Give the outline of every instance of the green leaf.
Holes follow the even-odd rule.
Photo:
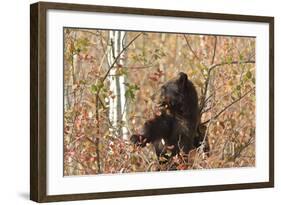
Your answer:
[[[245,58],[244,57],[240,52],[239,57],[239,61],[241,61]]]
[[[96,85],[92,85],[91,88],[91,92],[93,93],[97,93],[98,89]]]
[[[104,90],[104,86],[103,83],[99,82],[98,83],[91,86],[91,92],[95,94],[101,90]]]
[[[133,91],[129,89],[127,91],[126,89],[125,96],[128,100],[129,99],[134,100],[135,99],[135,95]]]
[[[134,84],[132,88],[135,90],[139,90],[141,88],[135,84],[135,86]]]
[[[127,70],[127,69],[121,67],[119,68],[118,69],[116,74],[119,75],[126,75],[127,76],[128,75]]]
[[[227,64],[231,64],[233,60],[232,57],[233,56],[227,56],[226,59]]]
[[[252,81],[255,85],[255,78],[253,76]]]
[[[249,80],[250,79],[252,78],[252,73],[249,71],[247,71],[246,76]]]
[[[78,53],[82,51],[87,51],[87,49],[90,45],[90,42],[88,38],[80,38],[76,40],[75,44],[76,50]]]
[[[125,91],[125,96],[127,99],[134,100],[135,98],[135,92],[140,89],[139,86],[138,86],[135,84],[124,83],[124,84],[127,88],[126,93]]]

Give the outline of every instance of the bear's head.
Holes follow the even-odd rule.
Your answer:
[[[188,77],[185,73],[181,72],[180,72],[177,77],[169,81],[162,86],[160,92],[159,103],[158,103],[160,107],[165,108],[171,110],[177,110],[181,108],[182,104],[184,102],[185,94],[186,90],[187,92],[188,81]]]

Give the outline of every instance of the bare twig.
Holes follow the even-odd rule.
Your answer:
[[[97,161],[98,174],[99,173],[101,173],[100,164],[100,157],[99,142],[99,136],[98,137],[97,135],[95,146],[96,145]],[[96,113],[97,129],[97,134],[98,135],[99,135],[99,131],[100,131],[99,126],[99,122],[100,124],[99,119],[99,96],[97,93],[96,98]]]
[[[95,144],[95,143],[90,137],[86,136],[85,137],[86,139],[92,143]]]
[[[201,113],[205,105],[207,94],[209,83],[211,75],[211,69],[208,69],[208,73],[207,78],[205,81],[203,92],[200,104],[199,106],[200,112]]]
[[[108,54],[108,49],[106,49],[102,58],[100,64],[98,68],[98,72],[100,72],[101,69],[104,61],[104,58],[105,60]]]
[[[107,71],[104,77],[103,77],[101,82],[103,83],[109,74],[111,70],[115,65],[119,59],[120,57],[127,48],[140,36],[143,34],[141,33],[138,34],[127,44],[115,58],[113,62]]]
[[[124,68],[137,69],[142,69],[151,68],[155,65],[146,65],[144,66],[123,66]]]
[[[95,36],[99,36],[99,34],[97,34],[97,33],[90,30],[83,29],[79,29],[80,32],[84,32]]]
[[[244,64],[252,64],[256,62],[253,60],[248,60],[246,61],[237,61],[227,62],[223,62],[216,64],[211,65],[208,69],[207,79],[206,80],[204,86],[204,88],[200,104],[200,112],[202,115],[202,111],[205,105],[206,101],[206,97],[210,79],[211,74],[214,69],[220,66],[227,65]]]
[[[100,41],[102,49],[103,49],[103,50],[105,54],[106,50],[104,46],[103,41],[104,37],[102,35],[100,31],[93,32],[89,30],[85,29],[79,30],[82,32],[89,33],[87,34],[93,35],[97,37],[100,37]]]
[[[214,117],[213,112],[211,112],[211,116],[206,129],[204,137],[202,141],[202,143],[200,147],[198,149],[202,151],[202,152],[204,151],[204,147],[205,147],[208,134],[210,126],[215,118],[215,115]],[[211,103],[210,107],[210,110],[214,108],[214,105],[213,107],[215,100],[215,92],[213,93],[214,97],[214,99],[213,97]]]
[[[211,73],[210,69],[208,69],[208,73],[207,78],[205,81],[204,89],[203,92],[200,104],[200,106],[199,104],[200,114],[204,106],[204,103],[206,96],[207,91],[210,78],[210,71]],[[189,49],[197,60],[206,68],[208,67],[201,61],[201,60],[191,46],[186,36],[187,35],[183,35],[187,45]],[[202,73],[202,74],[204,78],[204,73]],[[214,55],[215,53],[215,48],[214,50]],[[213,57],[214,59],[214,56]]]
[[[187,35],[183,35],[187,45],[189,49],[197,60],[203,65],[206,67],[208,66],[206,66],[202,63],[200,58],[199,58],[197,54],[193,49],[190,44],[186,36]]]
[[[212,108],[210,105],[209,107],[204,109],[201,111],[201,115],[202,115],[207,112],[211,110]]]
[[[72,157],[72,160],[75,161],[75,162],[80,164],[83,168],[86,174],[90,174],[88,170],[95,171],[93,170],[82,162],[76,157]],[[80,168],[79,170],[81,170]]]
[[[127,33],[126,31],[122,39],[122,47],[126,46],[125,45],[125,41],[127,34]]]
[[[255,87],[254,87],[248,91],[243,95],[229,104],[220,111],[214,116],[214,119],[218,118],[222,113],[232,106],[232,105],[241,100],[250,93],[255,90]],[[204,122],[200,124],[203,125],[209,122],[210,122],[211,119],[207,120]]]
[[[217,36],[213,36],[215,37],[214,49],[212,58],[211,63],[211,65],[214,64],[215,57],[216,53],[217,41]]]
[[[255,60],[248,60],[244,61],[240,61],[224,62],[212,65],[209,67],[210,72],[215,68],[220,66],[227,65],[243,64],[254,64],[255,62]]]
[[[200,103],[200,113],[203,114],[201,113],[205,105],[208,100],[205,98],[207,98],[207,94],[209,83],[211,77],[211,73],[212,69],[209,67],[208,69],[208,73],[207,78],[205,82],[203,93],[203,96]],[[216,53],[217,43],[217,37],[215,36],[214,48],[213,53],[212,59],[211,61],[211,65],[215,64],[214,63]]]
[[[234,154],[233,159],[235,159],[240,156],[241,156],[241,153],[249,146],[254,142],[254,135],[251,135],[251,136],[247,142],[246,142],[244,146],[239,149],[237,153],[235,153],[235,156]]]

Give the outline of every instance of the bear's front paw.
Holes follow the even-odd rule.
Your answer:
[[[140,146],[142,147],[146,146],[146,143],[147,139],[142,135],[139,134],[135,134],[131,136],[130,140],[132,143],[138,145],[136,146]]]

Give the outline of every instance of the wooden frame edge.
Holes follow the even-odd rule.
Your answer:
[[[38,93],[36,88],[38,83],[38,40],[39,42],[38,35],[38,4],[34,4],[30,6],[30,199],[36,201],[39,199],[38,195],[40,191],[38,188],[38,181],[37,177],[39,176],[38,169],[38,162],[37,158],[38,154],[38,128],[37,124],[38,120]]]
[[[36,3],[31,5],[30,6],[30,199],[37,202],[42,202],[46,200],[46,10],[42,4],[43,3]]]
[[[275,43],[274,34],[274,17],[270,17],[268,22],[269,24],[269,153],[269,181],[272,185],[273,188],[274,186],[274,178],[275,170],[274,172],[275,167],[274,162],[275,164],[274,152],[275,148],[274,147],[274,41]]]
[[[272,188],[273,184],[270,182],[259,182],[257,183],[232,184],[223,185],[201,186],[194,187],[172,188],[159,189],[137,190],[112,192],[90,193],[59,195],[50,195],[46,196],[43,200],[38,202],[51,202],[68,201],[87,200],[100,199],[113,198],[136,197],[148,196],[165,195],[181,194],[192,193],[202,192],[225,191],[237,190],[248,189],[255,189]]]
[[[101,5],[79,4],[69,3],[47,2],[40,2],[39,0],[38,4],[46,9],[70,10],[80,11],[93,12],[93,11],[98,12],[114,13],[125,14],[148,15],[161,16],[180,17],[184,17],[204,19],[226,20],[243,21],[260,22],[264,22],[268,23],[274,17],[268,16],[242,15],[240,14],[229,14],[210,12],[187,11],[181,10],[168,10],[158,9],[142,8],[130,7],[108,6]]]
[[[228,14],[197,12],[136,8],[122,7],[100,6],[81,4],[49,3],[51,2],[39,2],[30,5],[30,199],[37,202],[49,202],[60,201],[81,200],[124,197],[131,197],[170,194],[179,194],[200,192],[221,191],[244,189],[265,188],[269,188],[274,187],[274,17],[262,16],[256,16]],[[46,19],[46,12],[48,9],[71,10],[85,11],[89,12],[93,11],[100,12],[118,13],[146,15],[167,16],[188,17],[206,19],[229,20],[241,21],[262,22],[269,24],[269,48],[270,52],[269,61],[269,79],[270,77],[269,96],[270,101],[269,104],[269,147],[270,151],[269,156],[269,182],[264,182],[218,185],[193,187],[173,188],[125,191],[111,192],[61,195],[47,195],[46,188],[47,183],[46,166],[46,119],[47,115],[46,108]]]

